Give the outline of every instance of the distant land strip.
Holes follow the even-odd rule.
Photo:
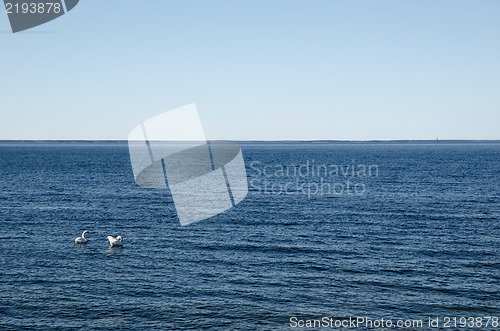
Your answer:
[[[500,140],[231,140],[241,144],[250,143],[278,143],[289,144],[300,143],[323,144],[403,144],[485,144],[494,143],[492,144],[500,143]],[[127,143],[127,140],[50,140],[46,139],[42,140],[12,140],[0,139],[0,143],[94,143],[98,144],[107,143]],[[223,141],[218,139],[209,140],[210,141]]]

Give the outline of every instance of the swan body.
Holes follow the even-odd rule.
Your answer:
[[[82,237],[79,237],[75,239],[75,243],[78,244],[83,244],[88,242],[88,241],[85,236],[85,234],[90,233],[88,232],[90,231],[86,230],[82,233]]]
[[[116,237],[108,236],[107,239],[109,240],[111,247],[118,246],[123,246],[123,238],[120,236]]]

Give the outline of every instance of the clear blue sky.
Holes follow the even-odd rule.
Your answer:
[[[82,0],[74,10],[58,19],[26,32],[11,34],[6,13],[0,13],[0,139],[126,139],[130,130],[143,121],[166,110],[196,102],[207,138],[241,140],[328,139],[500,139],[500,1],[430,1],[241,0],[136,0]]]

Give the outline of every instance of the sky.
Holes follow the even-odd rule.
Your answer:
[[[350,1],[322,0],[82,0],[72,11],[55,20],[30,30],[12,34],[6,13],[0,13],[0,139],[127,139],[129,132],[140,123],[165,111],[196,102],[207,139],[254,140],[309,140],[324,139],[341,140],[444,139],[500,139],[500,1],[422,0],[416,1],[382,0]]]

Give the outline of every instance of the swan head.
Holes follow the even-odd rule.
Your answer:
[[[123,238],[121,236],[117,236],[119,237],[116,237],[116,239],[122,242],[123,242]]]
[[[88,234],[91,233],[87,230],[85,230],[82,235]]]

